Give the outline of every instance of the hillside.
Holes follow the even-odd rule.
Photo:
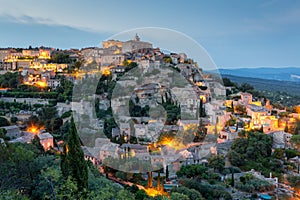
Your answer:
[[[227,69],[219,69],[220,74],[229,75],[244,77],[258,78],[282,81],[289,81],[296,82],[300,83],[300,68],[290,67],[286,67],[288,68],[247,68]]]
[[[240,84],[243,83],[248,83],[254,87],[256,89],[262,91],[269,91],[274,92],[276,91],[281,92],[285,92],[290,95],[300,95],[300,82],[285,81],[271,80],[264,79],[258,78],[243,77],[230,75],[226,74],[222,74],[223,79],[225,77],[226,77],[230,79],[231,81],[236,82]]]

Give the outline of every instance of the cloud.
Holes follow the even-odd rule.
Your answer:
[[[287,25],[288,24],[300,24],[300,8],[297,8],[287,11],[283,14],[276,17],[270,20],[273,21],[275,23]]]
[[[40,24],[51,25],[55,25],[58,23],[56,23],[51,19],[50,18],[34,17],[27,15],[16,16],[8,15],[2,15],[2,17],[11,22],[17,23],[30,24]]]
[[[298,28],[300,24],[300,9],[298,8],[292,8],[294,9],[289,9],[279,12],[268,12],[266,11],[260,15],[254,16],[251,18],[247,18],[243,19],[244,24],[244,28],[247,32],[256,34],[265,33],[272,33],[274,34],[280,32],[284,32],[282,33],[289,32],[289,33],[292,31],[298,29]]]
[[[264,1],[263,3],[259,4],[258,8],[259,7],[260,8],[264,8],[274,6],[277,2],[278,4],[278,0],[272,0],[268,1]]]
[[[35,24],[56,25],[72,27],[81,30],[101,33],[106,32],[117,32],[121,31],[124,23],[120,21],[115,21],[115,16],[110,14],[110,9],[107,9],[103,6],[99,7],[98,3],[93,2],[69,1],[50,1],[46,0],[38,2],[31,0],[26,1],[26,3],[21,3],[15,0],[5,1],[1,2],[0,0],[1,5],[0,10],[0,17],[3,17],[7,19],[11,22],[30,24]]]

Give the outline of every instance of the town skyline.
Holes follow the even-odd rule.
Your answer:
[[[180,3],[163,2],[159,5],[147,3],[141,5],[133,1],[130,5],[117,1],[104,4],[93,2],[88,4],[63,2],[42,2],[38,5],[31,3],[24,5],[17,4],[15,0],[9,2],[3,2],[0,11],[0,25],[4,28],[0,35],[4,40],[0,42],[0,47],[9,47],[48,46],[61,49],[80,48],[95,46],[100,46],[100,42],[120,32],[143,27],[160,27],[177,31],[189,36],[203,46],[215,62],[218,68],[270,67],[300,67],[299,61],[297,57],[299,36],[299,2],[293,1],[288,4],[280,1],[266,1],[242,2],[232,1],[233,4],[225,3],[207,3],[192,1],[187,6],[189,12],[182,12],[182,8]],[[55,15],[52,13],[55,8]],[[65,11],[65,7],[70,8]],[[160,43],[160,47],[165,46]],[[84,11],[89,10],[88,14]]]

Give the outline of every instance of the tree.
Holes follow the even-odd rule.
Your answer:
[[[287,178],[287,179],[289,182],[291,186],[296,187],[300,185],[300,177],[299,176],[295,176],[289,175]]]
[[[228,157],[230,161],[231,164],[236,166],[240,166],[244,164],[245,163],[244,159],[242,155],[233,150],[230,150],[228,153]]]
[[[170,179],[169,178],[169,169],[167,164],[166,169],[166,180]]]
[[[165,57],[163,58],[165,62],[166,63],[172,63],[172,59],[169,57]]]
[[[191,164],[193,165],[182,166],[179,171],[176,172],[177,176],[180,177],[185,177],[189,178],[193,177],[202,178],[202,177],[207,175],[206,172],[207,172],[207,168],[205,166],[198,164]]]
[[[0,199],[3,200],[29,200],[29,198],[27,198],[27,197],[20,194],[19,191],[13,190],[0,190]]]
[[[4,117],[0,117],[0,127],[7,126],[9,126],[10,125],[9,121],[5,118]]]
[[[228,78],[224,77],[226,78],[223,78],[223,83],[225,87],[237,87],[237,84],[233,82]]]
[[[299,155],[298,151],[293,149],[286,149],[285,152],[287,159],[293,158],[297,156],[298,155]]]
[[[0,138],[5,139],[6,137],[6,133],[7,133],[6,129],[2,128],[0,128]]]
[[[300,135],[293,135],[290,141],[293,145],[295,149],[298,149],[299,151],[300,145]]]
[[[284,150],[279,148],[276,148],[273,154],[273,157],[277,159],[283,159],[284,157]]]
[[[74,66],[75,70],[79,70],[81,68],[82,64],[82,62],[80,61],[76,61],[74,64]]]
[[[118,191],[117,195],[117,199],[120,200],[133,200],[135,199],[133,195],[129,191],[125,190],[122,190]]]
[[[13,122],[13,124],[17,122],[18,120],[18,118],[16,117],[11,117],[11,119],[10,120],[12,124]]]
[[[204,199],[223,199],[227,200],[232,199],[231,195],[227,192],[225,188],[217,186],[213,186],[209,184],[205,183],[202,182],[202,183],[197,180],[193,179],[184,179],[182,185],[190,189],[194,189],[200,192]]]
[[[57,193],[58,193],[57,195],[59,199],[78,199],[78,195],[79,196],[77,191],[79,190],[78,186],[75,181],[70,178],[72,177],[68,177],[67,179],[62,182],[62,184]]]
[[[175,192],[173,192],[170,197],[170,200],[189,200],[189,197],[187,195]]]
[[[0,87],[5,88],[17,88],[21,81],[21,78],[17,72],[15,73],[8,72],[0,76]]]
[[[260,127],[259,132],[264,133],[263,125],[261,125],[261,129]]]
[[[38,157],[36,153],[37,152],[33,145],[29,144],[22,144],[9,144],[4,148],[0,148],[0,189],[16,189],[26,194],[30,193],[34,184],[34,180],[39,174],[42,165],[40,161],[41,157]]]
[[[57,126],[62,125],[62,120],[56,119],[54,118],[57,118],[57,111],[56,107],[43,107],[38,111],[39,117],[39,121],[45,125],[47,130],[52,131],[53,131],[55,125],[55,128],[57,128]]]
[[[145,190],[140,190],[136,192],[135,197],[136,200],[144,200],[147,196],[148,198],[147,192],[146,194]]]
[[[62,173],[66,180],[70,176],[77,183],[78,189],[79,191],[83,191],[88,185],[88,171],[87,164],[84,158],[84,154],[82,149],[81,146],[79,137],[76,128],[73,117],[71,119],[69,131],[67,136],[67,140],[64,146],[64,150],[61,157],[61,167]]]
[[[203,100],[201,97],[200,101],[199,112],[199,117],[205,117],[206,115],[205,110],[203,106]]]
[[[247,83],[243,83],[239,88],[240,91],[245,92],[249,92],[254,90],[253,86]]]
[[[214,170],[218,170],[219,172],[223,170],[225,165],[224,156],[220,155],[215,155],[217,156],[213,156],[208,159],[208,166],[213,168]]]
[[[284,129],[284,132],[288,133],[289,131],[289,129],[287,125],[286,125]]]
[[[111,132],[112,132],[112,128],[118,127],[117,126],[117,125],[113,117],[112,117],[108,119],[106,118],[105,117],[104,124],[104,129],[103,131],[105,135],[109,138],[111,138],[112,137]]]
[[[264,134],[257,131],[248,131],[245,133],[246,137],[242,138],[235,139],[228,154],[228,158],[232,165],[240,167],[245,171],[249,170],[254,169],[261,171],[263,175],[268,176],[270,172],[277,173],[281,173],[282,167],[276,158],[276,157],[280,157],[282,152],[276,152],[272,157],[272,153],[273,137],[270,135]]]
[[[298,119],[297,118],[295,125],[294,131],[294,135],[300,134],[300,120]]]
[[[70,58],[68,54],[62,53],[57,53],[53,55],[51,60],[49,61],[55,63],[60,63],[58,64],[63,63],[71,63],[72,61],[72,59]]]
[[[189,196],[187,197],[191,200],[202,200],[203,198],[201,194],[197,190],[188,188],[183,186],[179,186],[181,187],[175,187],[172,189],[172,193],[174,192],[183,194],[187,196]]]
[[[63,124],[63,119],[59,117],[55,117],[57,118],[52,118],[50,121],[49,125],[51,132],[58,130]]]
[[[246,109],[243,105],[239,104],[236,106],[235,107],[235,111],[240,114],[245,115],[247,113],[246,110]]]

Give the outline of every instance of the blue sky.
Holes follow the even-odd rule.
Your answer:
[[[171,29],[181,32],[192,38],[206,49],[218,67],[223,68],[252,67],[277,67],[300,66],[300,1],[294,0],[287,1],[281,0],[273,0],[265,1],[259,0],[243,1],[239,0],[185,1],[174,0],[154,1],[129,0],[109,1],[50,0],[37,1],[33,0],[22,1],[14,0],[0,0],[0,47],[8,47],[49,46],[57,48],[79,48],[91,46],[100,46],[101,41],[119,32],[142,27],[159,27]]]

